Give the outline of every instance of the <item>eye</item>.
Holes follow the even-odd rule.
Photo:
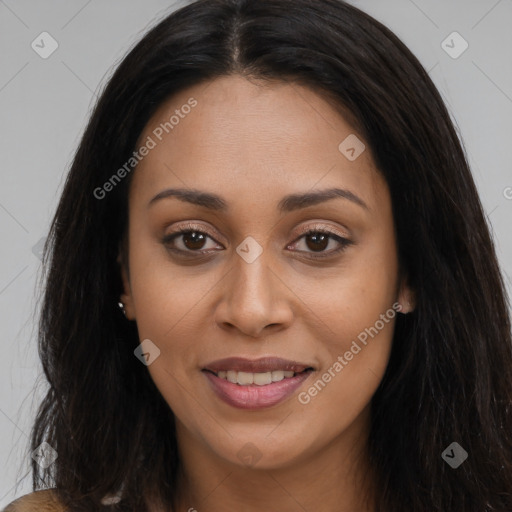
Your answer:
[[[207,232],[199,228],[192,224],[188,224],[180,230],[165,236],[162,242],[170,251],[181,254],[190,253],[204,254],[203,249],[205,249],[205,243],[208,238],[214,240],[212,236]],[[178,240],[181,247],[176,247],[175,240]],[[206,252],[208,252],[210,248],[206,247]]]
[[[294,244],[298,246],[297,241],[303,241],[305,246],[308,250],[300,250],[297,252],[305,252],[310,258],[324,258],[331,257],[345,250],[353,242],[344,237],[324,228],[314,228],[311,228],[304,232]],[[332,241],[334,245],[339,247],[327,251],[325,250]]]

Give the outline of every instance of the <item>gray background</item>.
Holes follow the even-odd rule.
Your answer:
[[[180,2],[157,0],[65,0],[0,0],[0,178],[0,228],[1,232],[0,267],[1,362],[0,381],[0,508],[19,496],[30,491],[28,436],[36,407],[46,388],[37,354],[35,332],[37,308],[36,281],[40,273],[40,261],[37,255],[38,242],[45,236],[60,193],[68,166],[83,130],[98,89],[106,80],[112,67],[149,27]],[[418,57],[436,83],[452,114],[464,142],[487,215],[491,223],[509,293],[512,289],[512,238],[510,221],[512,214],[512,165],[510,159],[512,130],[512,0],[353,0],[352,2],[381,21],[395,32]],[[30,46],[45,30],[58,42],[58,50],[44,60]],[[455,60],[440,45],[453,31],[458,31],[470,46]],[[448,44],[458,50],[461,43],[448,39]]]

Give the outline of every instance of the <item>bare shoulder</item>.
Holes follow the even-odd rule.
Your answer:
[[[8,505],[2,512],[66,512],[65,508],[58,499],[54,491],[50,489],[48,490],[42,490],[33,492],[17,499]]]

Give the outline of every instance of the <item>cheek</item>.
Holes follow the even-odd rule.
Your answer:
[[[172,272],[172,266],[159,263],[147,267],[139,275],[133,289],[136,302],[137,325],[140,339],[150,339],[159,349],[159,356],[147,369],[153,381],[165,400],[177,417],[186,419],[197,418],[206,422],[210,418],[202,416],[204,409],[199,406],[200,398],[196,396],[202,374],[198,371],[197,360],[201,345],[203,326],[199,325],[199,318],[205,321],[204,307],[201,301],[214,284],[206,274],[201,278],[188,276],[184,277],[183,273]]]
[[[365,318],[358,321],[359,325],[352,324],[348,326],[340,320],[337,325],[339,335],[330,339],[326,363],[304,391],[298,397],[299,403],[314,417],[323,417],[333,434],[340,429],[346,428],[368,406],[384,375],[389,359],[392,343],[396,311],[392,307],[382,311],[386,320],[380,320],[380,313],[371,319],[365,312]]]
[[[136,319],[140,337],[150,338],[163,343],[167,340],[174,337],[174,333],[182,331],[188,332],[193,327],[208,291],[212,289],[219,280],[219,274],[205,268],[201,270],[195,265],[181,265],[173,264],[170,256],[162,243],[153,239],[146,233],[134,233],[134,239],[138,240],[130,254],[131,287],[136,315]],[[178,335],[178,339],[183,339],[183,335]]]
[[[351,343],[362,333],[363,342],[365,330],[371,328],[377,321],[379,333],[382,332],[382,337],[392,339],[392,320],[395,316],[395,310],[391,307],[397,299],[397,277],[398,270],[396,253],[392,244],[388,245],[380,238],[368,242],[350,254],[340,267],[332,272],[321,281],[316,280],[312,283],[305,279],[300,279],[301,287],[294,289],[304,297],[309,307],[322,322],[323,329],[322,338],[326,343],[332,356],[349,349]],[[380,316],[389,312],[383,323]]]

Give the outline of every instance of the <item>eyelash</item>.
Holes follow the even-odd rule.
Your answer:
[[[336,234],[332,231],[326,229],[322,227],[312,227],[301,233],[299,238],[298,238],[292,243],[296,243],[304,237],[311,234],[323,234],[328,236],[338,242],[340,245],[339,249],[332,250],[326,253],[311,253],[307,251],[298,251],[300,252],[308,254],[311,259],[321,259],[331,257],[344,251],[349,246],[353,244],[353,242]],[[210,233],[192,224],[187,224],[178,231],[166,235],[161,242],[166,246],[168,250],[181,255],[192,256],[190,257],[207,255],[210,251],[198,251],[177,249],[170,246],[170,243],[180,236],[194,232],[205,235],[218,243]]]

